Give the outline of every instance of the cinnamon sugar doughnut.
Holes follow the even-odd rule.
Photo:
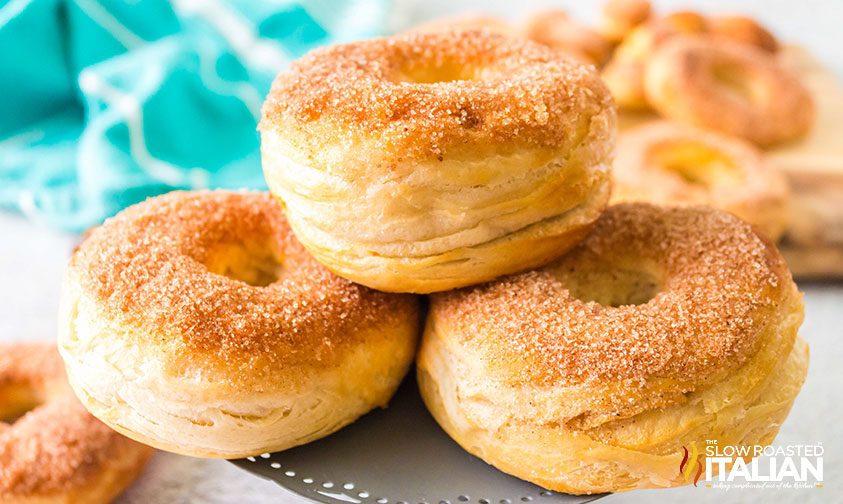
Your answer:
[[[643,85],[646,60],[654,49],[656,44],[656,32],[648,25],[643,25],[634,29],[619,45],[601,72],[601,77],[606,84],[619,108],[627,110],[638,111],[649,109]]]
[[[88,413],[77,400],[67,384],[62,363],[53,344],[12,344],[0,343],[0,419],[20,418],[10,424],[0,420],[0,501],[7,503],[106,503],[116,497],[138,476],[153,450],[130,440],[113,431]]]
[[[709,22],[707,18],[698,12],[692,11],[675,11],[660,18],[656,24],[657,30],[660,30],[662,35],[673,34],[684,34],[689,35],[706,33],[709,28]]]
[[[93,231],[70,260],[62,295],[59,343],[73,389],[89,411],[116,430],[152,446],[186,455],[234,458],[281,450],[328,435],[375,407],[386,405],[412,361],[419,327],[419,306],[416,297],[379,293],[337,277],[313,260],[293,236],[278,204],[268,194],[219,192],[171,193],[131,207]]]
[[[570,18],[565,11],[559,10],[536,11],[524,24],[523,32],[526,38],[566,53],[586,63],[595,65],[599,67],[605,64],[611,53],[612,47],[610,42],[598,32]]]
[[[676,37],[663,44],[647,63],[644,84],[648,100],[657,111],[669,118],[744,138],[762,146],[766,146],[801,136],[809,129],[814,117],[813,104],[809,93],[797,77],[769,54],[757,48],[732,42],[701,37]]]
[[[608,0],[602,5],[599,30],[608,41],[619,42],[624,38],[636,27],[648,20],[651,14],[651,4],[649,0]]]
[[[621,108],[633,110],[642,110],[650,107],[644,84],[646,66],[660,45],[679,35],[689,35],[704,36],[758,48],[771,53],[778,51],[778,43],[773,35],[757,22],[745,16],[717,16],[710,18],[693,11],[676,11],[661,17],[652,18],[629,29],[603,70],[603,78]]]
[[[711,17],[708,22],[708,31],[714,36],[753,46],[771,53],[776,53],[779,49],[780,45],[774,35],[756,21],[746,16],[738,15],[724,15]]]
[[[424,401],[440,425],[467,450],[506,472],[553,490],[579,494],[686,485],[679,470],[684,448],[717,440],[718,446],[771,444],[804,380],[808,361],[808,346],[796,335],[803,318],[803,301],[777,248],[733,215],[708,207],[661,208],[644,203],[610,206],[584,241],[558,260],[535,271],[509,276],[491,283],[433,295],[418,361],[418,378]]]
[[[659,45],[674,36],[696,30],[693,13],[680,12],[663,18],[654,19],[633,29],[620,43],[603,69],[601,75],[620,108],[636,111],[645,110],[649,108],[644,87],[644,75],[647,62]]]
[[[674,37],[680,35],[703,34],[707,29],[707,20],[699,14],[691,11],[678,11],[662,17],[654,18],[636,27],[623,39],[602,71],[602,76],[620,108],[636,111],[646,110],[650,107],[644,86],[644,80],[647,63],[659,46]]]
[[[661,120],[622,133],[618,146],[618,153],[613,169],[613,185],[612,202],[641,201],[670,205],[710,205],[730,212],[756,226],[773,240],[777,240],[786,230],[789,218],[789,191],[785,177],[766,163],[761,152],[749,143],[713,132]]]
[[[341,276],[383,291],[432,292],[471,284],[545,263],[577,243],[603,209],[608,198],[608,171],[615,135],[616,112],[610,96],[594,70],[539,44],[481,31],[453,31],[445,33],[414,33],[316,49],[278,77],[264,106],[261,124],[263,164],[269,188],[283,203],[293,231],[316,259]]]

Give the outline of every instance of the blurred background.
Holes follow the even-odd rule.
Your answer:
[[[391,33],[442,17],[468,13],[493,15],[514,23],[543,8],[562,8],[581,23],[594,24],[602,2],[585,1],[323,0],[304,1],[142,0],[2,0],[0,8],[0,341],[54,339],[59,286],[65,262],[80,233],[129,205],[172,189],[227,188],[264,188],[256,128],[262,102],[275,75],[297,57],[316,46]],[[813,347],[809,379],[776,443],[823,443],[826,447],[826,489],[778,491],[720,491],[690,488],[612,496],[604,502],[843,502],[839,480],[843,433],[833,420],[843,413],[838,385],[842,378],[843,347],[837,343],[843,323],[843,286],[830,275],[813,275],[799,284],[806,295],[807,313],[802,335]],[[783,42],[805,48],[838,82],[843,81],[842,33],[843,3],[837,0],[737,0],[677,1],[653,1],[655,10],[693,9],[706,13],[743,13],[758,19]],[[159,453],[140,481],[123,497],[123,502],[296,502],[293,496],[222,461],[205,461]],[[832,219],[823,232],[841,238],[843,231]],[[843,174],[843,165],[831,168]]]

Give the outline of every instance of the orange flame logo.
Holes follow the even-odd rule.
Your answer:
[[[697,469],[693,479],[693,485],[696,487],[703,471],[703,466],[698,459],[699,453],[696,442],[691,442],[691,452],[683,445],[683,457],[679,467],[680,474],[682,474],[686,483],[689,483],[691,479],[691,475],[695,468]]]

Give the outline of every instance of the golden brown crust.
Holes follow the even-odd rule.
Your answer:
[[[785,68],[770,54],[753,47],[732,42],[704,37],[675,37],[661,46],[648,62],[645,74],[645,88],[648,100],[663,116],[741,137],[763,146],[795,138],[805,133],[813,121],[813,104],[809,93],[796,76]]]
[[[55,349],[55,345],[43,343],[20,343],[16,344],[0,344],[0,388],[24,385],[33,392],[40,391],[45,393],[65,385],[64,366]]]
[[[63,365],[54,344],[0,344],[0,394],[5,410],[10,402],[31,400],[40,404],[10,425],[0,423],[0,459],[0,501],[33,498],[55,498],[59,496],[106,495],[112,497],[119,493],[139,472],[144,463],[152,453],[152,449],[136,443],[120,435],[89,414],[72,394],[66,382]],[[129,461],[133,472],[130,478],[117,488],[94,488],[116,460]],[[23,398],[20,393],[21,389],[27,392]]]
[[[601,12],[600,32],[610,40],[619,41],[622,39],[633,29],[637,26],[645,22],[651,15],[651,4],[649,0],[608,0],[603,5]]]
[[[660,17],[653,18],[630,29],[628,34],[623,38],[603,70],[602,76],[619,106],[631,110],[647,110],[649,105],[644,87],[644,80],[647,63],[661,44],[679,35],[699,34],[707,29],[706,19],[697,13],[688,11],[679,11]]]
[[[625,132],[620,138],[617,157],[613,169],[613,202],[638,201],[670,205],[709,205],[731,212],[757,227],[775,241],[787,228],[789,217],[789,191],[785,177],[767,164],[761,152],[753,145],[735,138],[669,121],[656,121]]]
[[[780,45],[774,35],[755,20],[746,16],[738,15],[724,15],[711,17],[708,22],[708,30],[714,37],[722,37],[737,42],[753,46],[771,53],[775,53],[779,50]]]
[[[646,64],[658,46],[681,32],[678,26],[678,20],[671,21],[664,18],[658,18],[634,27],[623,39],[618,46],[602,71],[602,77],[611,91],[619,107],[631,110],[643,110],[649,108],[644,87],[644,75],[646,68]]]
[[[305,380],[308,373],[336,366],[347,349],[356,345],[367,326],[404,318],[416,308],[413,297],[380,293],[338,277],[314,261],[295,238],[279,206],[269,194],[218,192],[170,193],[129,208],[94,231],[70,260],[70,271],[78,280],[84,292],[96,301],[104,316],[133,329],[139,344],[158,351],[176,373],[202,373],[207,379],[254,386],[256,392],[274,381],[268,378],[283,373]],[[280,265],[279,277],[266,286],[253,285],[213,271],[227,266],[217,263],[217,256],[230,258],[232,254]],[[159,335],[171,335],[163,342]]]
[[[564,52],[582,61],[601,67],[609,57],[612,47],[609,41],[598,32],[570,18],[565,11],[559,10],[536,11],[526,22],[523,31],[526,38]]]
[[[654,17],[628,28],[615,51],[603,71],[603,77],[620,107],[635,110],[645,109],[650,106],[644,87],[646,66],[660,46],[678,36],[700,36],[730,43],[758,48],[771,53],[778,51],[778,43],[771,33],[752,19],[742,16],[717,16],[709,18],[693,11],[676,11],[660,17]]]
[[[409,33],[384,39],[369,40],[317,49],[294,63],[289,70],[279,75],[264,106],[260,130],[276,129],[313,158],[320,158],[363,138],[378,143],[378,153],[392,153],[400,161],[444,159],[468,144],[485,144],[490,152],[506,153],[519,148],[574,148],[591,119],[612,109],[611,98],[595,72],[542,45],[484,31],[453,31],[444,33]],[[330,127],[331,136],[316,134]]]
[[[669,31],[675,34],[698,34],[705,33],[708,29],[708,19],[700,13],[692,11],[677,11],[668,14],[656,20],[655,24],[657,29],[665,34]]]
[[[499,372],[514,383],[569,384],[614,380],[645,384],[652,377],[677,380],[690,390],[740,365],[757,350],[759,332],[779,303],[784,286],[790,283],[790,275],[777,249],[753,232],[750,226],[731,215],[705,207],[666,209],[644,204],[623,204],[608,208],[586,240],[561,259],[533,272],[511,276],[485,285],[433,295],[431,301],[431,315],[460,335],[485,335],[479,342],[499,365]],[[654,281],[662,287],[646,304],[610,306],[574,298],[568,288],[575,277],[606,264],[621,268],[652,267]]]

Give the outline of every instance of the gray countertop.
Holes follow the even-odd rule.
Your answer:
[[[821,442],[825,448],[825,488],[805,490],[721,490],[687,487],[668,490],[640,491],[610,496],[603,502],[612,503],[676,502],[763,503],[800,501],[806,503],[843,502],[843,484],[840,471],[843,463],[843,429],[839,426],[843,410],[839,385],[843,380],[843,347],[838,341],[843,334],[843,288],[842,284],[800,284],[805,294],[807,313],[801,333],[811,346],[811,365],[807,381],[776,441],[781,444],[804,444]],[[60,281],[64,265],[76,238],[51,231],[12,215],[0,213],[0,329],[1,341],[51,340],[55,337],[56,315]],[[196,502],[303,502],[273,484],[259,479],[223,461],[194,459],[159,452],[139,480],[122,498],[122,502],[142,504]],[[739,11],[753,14],[774,28],[785,40],[797,42],[808,47],[839,74],[843,76],[843,59],[840,54],[843,3],[835,0],[794,2],[787,0],[745,2],[714,0],[710,1],[659,1],[658,5],[702,6],[707,11]],[[599,2],[503,1],[479,1],[459,2],[435,0],[414,3],[399,1],[405,14],[419,20],[464,10],[481,10],[516,17],[540,5],[563,5],[585,20],[593,18]]]

